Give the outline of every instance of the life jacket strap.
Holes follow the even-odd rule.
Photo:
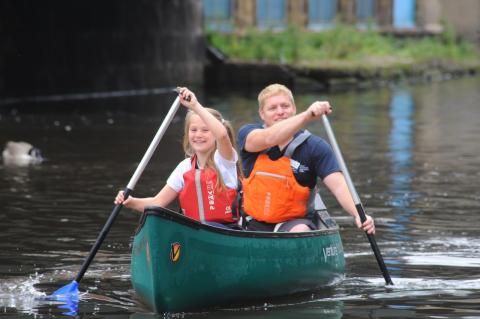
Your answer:
[[[304,131],[292,140],[288,145],[284,153],[284,156],[291,158],[292,155],[296,148],[304,142],[311,134],[308,130],[304,130]]]
[[[232,211],[232,216],[234,220],[240,223],[242,218],[245,214],[242,209],[243,197],[242,182],[239,180],[238,182],[237,193],[235,198],[231,205]],[[241,226],[243,225],[238,224]]]

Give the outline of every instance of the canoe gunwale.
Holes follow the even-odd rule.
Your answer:
[[[272,232],[250,231],[221,228],[201,223],[200,222],[185,216],[169,209],[158,206],[146,206],[144,211],[141,216],[138,227],[135,232],[135,236],[138,234],[145,224],[148,215],[152,215],[181,224],[194,229],[202,229],[211,232],[238,237],[261,238],[302,238],[322,236],[334,234],[339,232],[338,224],[334,227],[306,232]]]

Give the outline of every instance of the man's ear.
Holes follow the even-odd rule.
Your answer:
[[[259,115],[263,122],[264,120],[264,115],[263,108],[260,108],[258,114],[259,112]]]

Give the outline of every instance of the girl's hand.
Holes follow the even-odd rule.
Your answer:
[[[114,203],[115,205],[122,204],[124,207],[129,208],[129,204],[131,201],[131,197],[130,197],[125,200],[124,197],[124,193],[123,191],[119,191],[114,201]]]
[[[177,90],[179,93],[180,100],[181,104],[190,109],[193,110],[199,105],[198,101],[194,93],[187,88],[185,87],[177,87]]]
[[[366,221],[362,224],[359,216],[356,217],[355,220],[357,227],[360,228],[368,234],[375,234],[375,228],[374,221],[372,217],[368,215],[366,215]]]

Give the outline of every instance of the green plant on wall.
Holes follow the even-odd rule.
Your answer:
[[[480,54],[474,45],[459,39],[451,26],[445,25],[444,32],[436,36],[427,36],[411,38],[405,37],[396,37],[386,34],[382,34],[373,29],[358,30],[351,26],[337,24],[335,28],[319,32],[302,31],[295,27],[290,26],[283,31],[278,32],[270,31],[247,30],[243,33],[227,33],[210,32],[206,35],[209,43],[223,52],[228,58],[250,61],[259,61],[294,64],[317,65],[337,63],[341,64],[360,65],[374,61],[384,62],[397,60],[406,63],[424,63],[430,61],[439,61],[464,63],[467,61],[480,63]]]

